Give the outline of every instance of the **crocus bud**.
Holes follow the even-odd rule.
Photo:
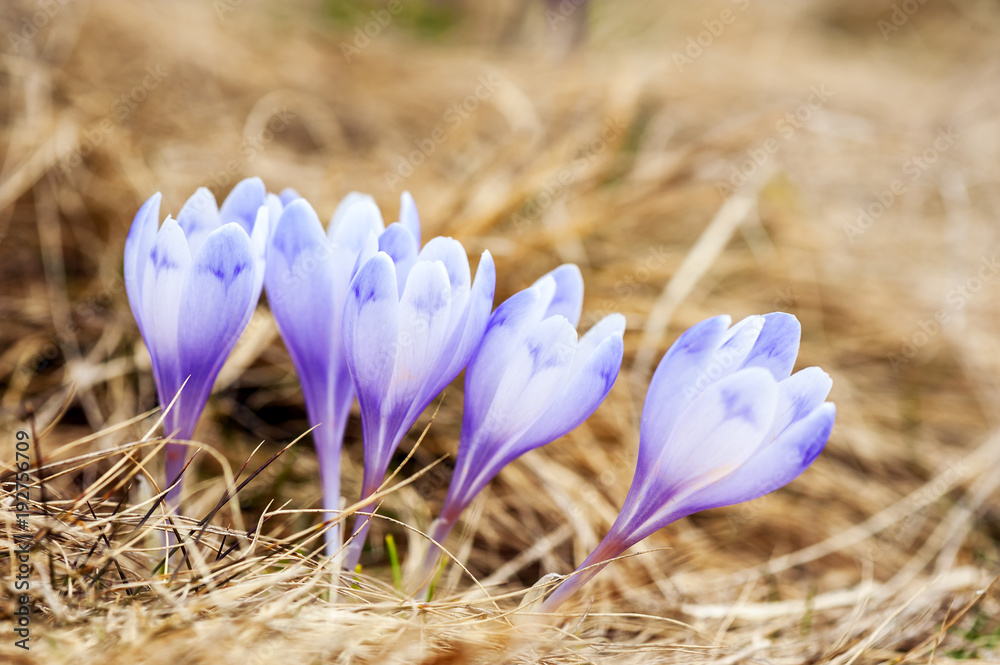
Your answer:
[[[190,439],[219,371],[249,321],[259,299],[264,275],[264,255],[269,223],[267,196],[263,183],[255,177],[238,183],[219,210],[211,193],[202,187],[185,203],[176,219],[170,217],[159,227],[160,193],[151,196],[137,212],[126,241],[124,261],[125,283],[130,306],[151,357],[159,401],[165,407],[181,392],[174,406],[164,416],[165,433],[181,439]],[[186,448],[179,444],[167,444],[166,481],[171,481],[183,467]],[[175,507],[181,490],[179,483],[166,498]]]
[[[482,338],[492,307],[496,275],[491,254],[483,252],[473,284],[465,249],[455,239],[440,237],[431,240],[410,263],[381,250],[360,268],[351,286],[344,317],[344,336],[347,362],[357,391],[362,420],[365,457],[361,499],[369,498],[379,487],[398,444],[432,400],[461,372]],[[351,569],[356,564],[367,528],[365,523],[355,535],[344,565]]]
[[[830,377],[816,366],[791,374],[799,347],[800,327],[794,316],[782,313],[748,317],[730,328],[730,318],[722,316],[703,321],[684,333],[666,353],[652,379],[643,410],[637,470],[622,510],[606,537],[575,572],[542,604],[542,611],[551,611],[613,559],[644,538],[668,524],[695,512],[752,500],[788,484],[817,458],[828,440],[835,417],[835,405],[825,401],[832,384]]]
[[[606,316],[579,339],[576,328],[582,307],[583,279],[577,267],[568,263],[543,277],[532,286],[512,296],[494,311],[483,339],[466,372],[463,427],[452,481],[440,516],[431,529],[431,537],[439,544],[446,538],[461,513],[502,468],[521,455],[565,435],[589,417],[604,400],[617,377],[622,362],[625,319],[620,313]],[[437,558],[437,548],[432,546],[419,576],[425,584]]]
[[[351,282],[361,263],[375,254],[385,224],[375,201],[368,195],[349,193],[339,205],[326,232],[312,207],[303,198],[289,200],[276,224],[268,247],[265,283],[269,304],[301,382],[308,417],[318,456],[325,509],[332,512],[340,508],[340,459],[345,427],[355,393],[347,365],[342,334],[344,309]],[[340,528],[335,526],[326,532],[327,553],[333,555],[340,546]]]

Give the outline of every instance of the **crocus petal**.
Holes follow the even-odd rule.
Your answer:
[[[477,439],[485,444],[505,447],[519,439],[543,414],[551,402],[552,397],[564,384],[574,358],[577,341],[575,328],[563,316],[553,316],[542,321],[517,343],[510,354],[505,358],[506,364],[484,420],[475,431]]]
[[[283,211],[284,205],[278,195],[272,193],[268,193],[265,200],[265,206],[268,212],[269,228],[269,232],[268,239]],[[256,220],[255,225],[256,228]]]
[[[249,237],[259,209],[265,205],[267,192],[263,182],[258,176],[241,180],[233,189],[222,204],[219,213],[223,224],[234,222],[238,223]]]
[[[606,316],[592,326],[590,330],[580,338],[574,362],[574,372],[579,371],[601,345],[610,337],[623,337],[626,327],[626,319],[621,313],[614,313]]]
[[[141,333],[145,337],[143,319],[143,296],[144,274],[149,261],[150,253],[156,241],[160,210],[161,194],[156,192],[140,208],[135,216],[126,240],[124,254],[124,275],[129,304]]]
[[[468,300],[468,306],[463,309],[462,318],[455,323],[453,337],[445,346],[454,351],[446,355],[441,371],[442,377],[454,377],[460,373],[482,342],[486,328],[490,319],[495,293],[496,276],[494,263],[491,254],[485,250],[477,268],[474,282]],[[441,390],[451,379],[444,382],[442,378]]]
[[[152,359],[154,372],[158,378],[157,385],[161,392],[160,397],[161,404],[167,404],[175,395],[184,378],[180,376],[178,331],[182,296],[189,272],[191,257],[183,231],[174,219],[168,217],[156,236],[143,277],[142,300],[145,340]]]
[[[540,305],[541,293],[538,288],[532,287],[514,294],[498,307],[489,319],[486,330],[478,349],[466,368],[465,389],[465,401],[462,432],[476,431],[486,415],[509,360],[528,327],[538,322],[541,317]]]
[[[584,286],[582,275],[578,266],[574,264],[564,264],[551,271],[538,280],[536,284],[547,278],[554,278],[556,288],[553,296],[544,315],[545,318],[555,315],[564,316],[574,327],[578,325],[582,310]]]
[[[765,321],[763,316],[756,315],[745,318],[733,325],[727,332],[717,350],[713,355],[713,360],[707,370],[712,377],[717,379],[734,372],[741,368],[754,347],[764,325]]]
[[[398,223],[389,225],[378,237],[378,250],[387,253],[393,261],[396,268],[398,291],[402,292],[407,281],[407,277],[411,269],[417,260],[419,248],[415,239],[409,230]]]
[[[212,383],[249,320],[257,295],[254,289],[256,280],[254,255],[250,239],[237,223],[228,223],[210,234],[205,240],[194,259],[182,294],[180,308],[179,354],[183,376],[192,376],[191,394],[199,411],[212,387]],[[191,403],[185,394],[183,401],[187,404]]]
[[[744,362],[743,367],[765,367],[771,371],[777,381],[788,377],[792,371],[799,348],[802,327],[795,316],[780,311],[764,315],[764,325],[752,349]]]
[[[713,384],[693,400],[682,416],[679,424],[668,435],[661,433],[659,440],[643,440],[641,445],[654,446],[660,449],[657,474],[665,490],[676,493],[679,489],[708,484],[725,476],[749,458],[760,446],[771,427],[778,399],[778,387],[770,373],[760,368],[750,368],[724,378]]]
[[[523,452],[546,444],[564,435],[578,426],[592,414],[607,396],[617,377],[622,363],[624,349],[623,336],[625,328],[625,318],[620,314],[611,314],[600,321],[580,340],[565,385],[550,402],[550,406],[536,424],[517,444],[517,449]]]
[[[399,223],[410,231],[418,246],[421,244],[421,225],[416,205],[414,199],[408,191],[404,191],[401,196],[400,203]]]
[[[808,368],[777,384],[778,392],[774,418],[768,433],[754,453],[725,477],[684,499],[676,518],[710,508],[751,500],[777,489],[794,479],[818,456],[832,428],[834,412],[822,404],[830,390],[832,382],[828,375],[818,368]]]
[[[351,191],[341,202],[335,211],[328,229],[328,236],[334,244],[351,247],[354,251],[359,251],[368,238],[369,234],[373,233],[377,236],[382,233],[385,227],[381,213],[375,201],[371,196]]]
[[[779,400],[774,422],[768,438],[770,440],[775,438],[790,425],[810,413],[823,403],[832,388],[832,380],[827,373],[817,367],[810,367],[802,370],[785,379],[778,384],[779,392]]]
[[[176,218],[179,225],[184,231],[192,256],[197,252],[207,235],[221,226],[222,222],[215,198],[211,191],[204,187],[200,187],[195,192],[184,204]]]
[[[379,445],[379,406],[388,391],[394,368],[398,337],[399,315],[399,301],[394,267],[388,254],[379,252],[362,266],[352,282],[344,313],[344,341],[348,365],[357,390],[365,431],[366,454],[369,445]]]
[[[263,205],[258,211],[250,237],[254,268],[253,292],[255,296],[250,307],[251,313],[256,306],[256,302],[259,298],[262,289],[265,273],[265,260],[268,240],[270,235],[271,209]]]
[[[825,402],[810,413],[787,428],[772,442],[755,454],[722,481],[695,494],[685,501],[685,513],[689,514],[703,510],[753,500],[782,487],[798,477],[820,454],[829,438],[835,419],[835,404]]]
[[[291,188],[285,188],[279,193],[279,198],[283,206],[287,206],[293,201],[302,197],[295,189]]]
[[[640,437],[641,441],[657,439],[668,436],[691,400],[717,377],[710,376],[706,371],[730,323],[729,316],[719,316],[698,323],[681,335],[669,349],[658,366],[650,382],[642,414]],[[656,446],[640,446],[638,467],[643,468],[650,466],[656,450]]]
[[[466,312],[465,304],[468,301],[471,283],[471,272],[467,255],[464,247],[457,240],[447,237],[437,237],[430,240],[427,244],[419,253],[419,260],[439,262],[443,265],[447,273],[453,314],[450,324],[453,329]]]
[[[437,382],[434,369],[441,354],[454,352],[443,347],[448,336],[452,302],[447,270],[441,262],[422,261],[415,264],[406,283],[399,305],[398,341],[391,387],[386,399],[394,413],[390,421],[389,430],[394,441],[399,439],[438,392],[433,390]]]
[[[266,266],[266,283],[269,305],[300,377],[310,414],[316,423],[326,421],[319,414],[325,399],[332,352],[339,355],[341,330],[335,326],[334,297],[334,263],[321,222],[312,207],[303,199],[297,199],[287,206],[277,224],[268,247]]]
[[[440,261],[446,269],[452,290],[463,294],[468,292],[471,282],[471,273],[465,249],[458,240],[448,237],[435,237],[429,241],[425,247],[419,252],[419,259],[425,261]]]

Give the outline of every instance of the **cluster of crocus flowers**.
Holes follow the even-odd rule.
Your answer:
[[[159,225],[160,195],[153,195],[137,213],[125,247],[125,277],[130,305],[150,353],[160,403],[173,405],[165,414],[165,432],[179,439],[190,439],[218,372],[250,319],[263,289],[300,381],[320,464],[325,510],[334,521],[326,534],[328,555],[342,555],[345,567],[354,568],[364,543],[372,507],[397,447],[432,401],[465,369],[465,404],[454,474],[441,513],[430,529],[431,541],[442,545],[467,506],[509,462],[566,434],[586,420],[608,396],[623,363],[625,319],[620,313],[605,316],[580,337],[577,329],[583,306],[583,279],[577,266],[562,265],[493,309],[496,274],[492,255],[483,251],[473,276],[465,248],[453,238],[435,237],[421,247],[421,226],[413,198],[403,193],[398,222],[386,226],[373,198],[352,192],[340,203],[326,231],[311,205],[292,190],[270,195],[258,178],[239,182],[219,209],[209,190],[199,189],[176,216]],[[749,318],[731,327],[727,316],[706,320],[682,335],[663,358],[650,386],[642,416],[638,469],[621,514],[597,549],[542,606],[552,610],[612,559],[668,523],[701,510],[750,500],[783,486],[800,474],[822,450],[833,424],[834,406],[825,402],[831,379],[817,367],[791,373],[798,351],[800,328],[794,316],[777,313]],[[365,442],[360,511],[345,550],[337,513],[341,505],[340,459],[346,421],[356,398]],[[184,447],[170,443],[167,450],[167,480],[172,480],[184,463]],[[420,585],[428,584],[442,553],[432,544],[417,577]],[[167,498],[176,506],[179,484]]]

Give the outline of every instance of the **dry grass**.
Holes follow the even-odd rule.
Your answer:
[[[539,3],[501,2],[449,11],[416,2],[347,64],[340,50],[367,11],[345,12],[341,3],[234,2],[207,3],[13,2],[2,8],[4,35],[24,29],[23,17],[45,24],[26,42],[5,37],[0,78],[3,164],[0,170],[0,378],[3,451],[1,657],[11,663],[163,663],[354,662],[863,663],[1000,659],[1000,593],[991,582],[1000,568],[1000,350],[1000,285],[993,262],[1000,235],[999,11],[988,2],[926,3],[884,40],[877,24],[894,13],[891,2],[715,3],[688,8],[631,1],[597,4],[585,47],[559,58],[566,34],[548,29]],[[392,587],[382,536],[393,533],[403,555],[418,548],[447,485],[447,462],[386,495],[361,577],[341,578],[317,555],[318,466],[308,441],[295,443],[227,502],[239,465],[251,458],[242,480],[307,429],[297,380],[264,304],[231,359],[202,420],[182,518],[172,528],[189,535],[219,505],[178,573],[154,574],[164,517],[150,507],[160,473],[153,379],[123,292],[120,255],[132,214],[150,192],[163,190],[165,210],[175,211],[196,186],[208,184],[220,195],[246,175],[261,175],[272,190],[294,185],[325,215],[352,188],[373,193],[393,220],[402,187],[414,192],[428,233],[459,237],[473,255],[488,247],[498,259],[498,302],[562,261],[579,262],[587,280],[586,322],[611,309],[628,315],[625,370],[606,404],[580,430],[504,470],[448,545],[468,573],[452,565],[432,603],[420,604]],[[518,607],[544,573],[569,573],[610,524],[630,482],[644,388],[652,364],[681,329],[721,311],[738,316],[777,309],[792,311],[804,322],[801,366],[819,364],[832,373],[839,420],[826,453],[801,479],[764,500],[694,516],[668,528],[604,572],[555,620]],[[32,650],[13,648],[13,486],[9,472],[16,430],[33,427],[46,481],[33,487]],[[458,384],[449,390],[421,445],[395,482],[455,451],[462,401]],[[736,19],[681,72],[672,57],[727,7]],[[394,191],[386,177],[440,126],[445,137]],[[345,454],[345,495],[357,497],[361,463],[360,426],[350,423]],[[899,178],[903,192],[858,236],[846,231]],[[451,124],[446,111],[472,94],[484,75],[495,87],[469,116]],[[733,193],[717,185],[767,144],[774,150]],[[955,137],[924,170],[914,163],[948,127]],[[284,117],[280,131],[259,140],[274,116]],[[424,26],[451,22],[452,29],[429,37]],[[799,109],[804,123],[779,124]]]

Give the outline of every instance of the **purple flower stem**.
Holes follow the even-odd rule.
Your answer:
[[[440,565],[440,561],[443,551],[435,542],[442,545],[454,527],[455,520],[448,521],[438,517],[432,524],[428,535],[433,542],[428,542],[428,549],[425,555],[422,565],[414,578],[417,583],[421,585],[416,597],[419,601],[430,600],[427,596],[428,592]]]
[[[346,554],[343,565],[345,569],[353,571],[357,567],[367,536],[368,531],[373,515],[365,515],[357,514],[354,523],[354,531],[346,546]],[[371,486],[367,483],[363,483],[361,495],[361,501],[366,500],[378,491],[378,486]],[[359,507],[359,511],[373,512],[376,506],[374,502],[369,502]]]
[[[550,613],[555,611],[579,589],[604,568],[614,558],[621,555],[628,547],[617,537],[612,537],[615,531],[611,531],[570,577],[565,580],[539,607],[539,612]]]
[[[325,533],[326,549],[327,556],[333,557],[340,551],[342,543],[342,524],[339,520],[341,491],[340,487],[341,455],[341,442],[343,438],[344,421],[330,425],[322,425],[312,432],[319,462],[323,497],[324,521],[337,520]]]

